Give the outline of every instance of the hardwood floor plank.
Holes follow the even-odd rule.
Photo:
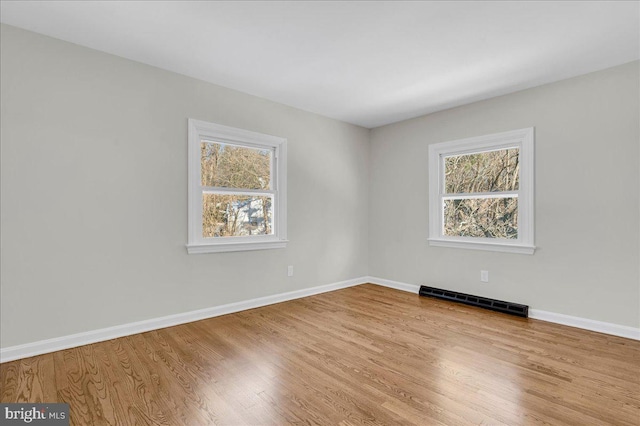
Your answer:
[[[13,402],[18,398],[16,398],[19,381],[19,361],[14,361],[0,364],[0,401],[5,402]]]
[[[12,362],[0,364],[0,397],[2,402],[65,402],[71,405],[71,424],[78,425],[351,425],[631,425],[640,426],[640,342],[529,319],[524,319],[372,285],[363,285],[278,304]]]
[[[7,384],[7,388],[3,388],[2,392],[4,401],[5,396],[16,402],[42,402],[51,400],[56,398],[56,394],[55,383],[53,379],[53,356],[50,354],[46,354],[39,357],[34,357],[16,361],[16,365],[8,366],[3,378],[3,385],[6,376]]]

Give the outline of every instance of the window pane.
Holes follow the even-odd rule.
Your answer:
[[[235,236],[266,235],[273,234],[273,198],[269,196],[225,195],[215,194],[203,194],[203,237],[224,237]]]
[[[445,193],[474,193],[519,190],[519,148],[501,150],[448,157],[444,158],[445,166]]]
[[[203,186],[250,189],[270,189],[270,180],[272,151],[267,149],[258,149],[205,141],[201,141],[201,181]]]
[[[518,198],[495,198],[444,200],[444,235],[449,236],[476,237],[508,239],[518,239]]]

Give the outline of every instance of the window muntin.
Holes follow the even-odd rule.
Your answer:
[[[533,242],[533,128],[429,145],[429,241],[429,245],[526,253],[532,254],[535,248]]]
[[[189,241],[187,245],[189,253],[198,253],[279,248],[286,247],[286,139],[190,119],[189,124]]]

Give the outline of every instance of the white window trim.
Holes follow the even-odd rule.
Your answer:
[[[286,202],[287,188],[287,139],[217,124],[193,119],[188,119],[188,242],[186,246],[189,254],[225,252],[285,248],[287,243],[287,206]],[[261,148],[267,147],[274,150],[274,155],[272,163],[272,189],[274,193],[273,218],[274,235],[206,238],[202,236],[202,200],[200,144],[202,139],[207,139],[237,145]]]
[[[447,247],[505,252],[527,254],[533,254],[535,250],[534,239],[534,127],[512,131],[434,144],[429,146],[429,245]],[[482,151],[504,149],[513,147],[519,148],[520,158],[520,180],[518,194],[518,238],[513,240],[503,239],[488,239],[464,237],[443,236],[443,227],[444,167],[444,157],[448,156],[468,154]]]

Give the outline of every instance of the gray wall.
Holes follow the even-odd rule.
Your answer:
[[[531,308],[635,327],[640,326],[639,225],[639,122],[639,72],[638,61],[614,68],[374,129],[371,135],[370,225],[369,234],[369,275],[409,283],[424,284],[528,304]],[[536,135],[536,244],[538,248],[534,256],[433,247],[427,245],[428,180],[427,149],[428,144],[517,129],[534,126]],[[480,269],[490,270],[490,283],[479,283]]]
[[[403,282],[432,285],[530,304],[533,308],[636,327],[640,325],[639,228],[639,68],[635,63],[379,128],[371,131],[113,56],[3,25],[0,36],[1,189],[0,346],[5,347],[370,275]],[[184,245],[187,239],[187,121],[190,117],[289,138],[289,245],[287,249],[188,256]],[[427,246],[427,144],[519,128],[536,126],[536,244],[540,249],[532,256],[431,247]],[[490,283],[479,284],[479,269],[490,270]],[[295,277],[286,277],[286,265],[295,265]]]
[[[96,51],[3,25],[1,31],[1,314],[0,345],[4,347],[350,279],[367,275],[368,130]],[[187,121],[190,117],[288,138],[288,231],[290,242],[286,249],[187,256]],[[294,265],[295,276],[287,278],[287,265]]]

